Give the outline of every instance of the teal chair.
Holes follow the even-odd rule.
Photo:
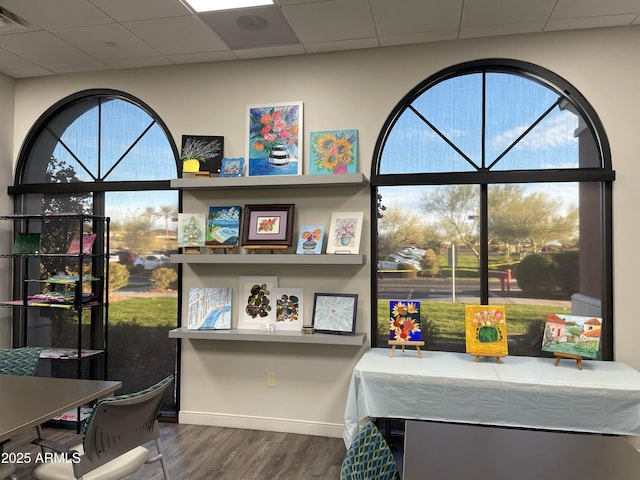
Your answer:
[[[33,376],[38,364],[41,349],[34,347],[22,347],[24,348],[6,349],[0,349],[0,374],[5,375],[12,375]],[[15,470],[14,465],[7,463],[0,463],[0,479],[18,480],[14,474]],[[4,446],[9,440],[0,443],[0,452],[3,451]]]
[[[172,375],[150,387],[135,393],[105,398],[96,403],[88,420],[83,435],[82,444],[69,449],[55,442],[44,439],[36,439],[32,443],[65,454],[74,461],[45,463],[40,464],[33,469],[31,478],[39,480],[66,480],[81,479],[85,475],[93,480],[110,480],[123,478],[134,473],[146,463],[160,461],[165,480],[169,480],[169,475],[162,446],[160,442],[160,433],[157,419],[164,395],[173,381]],[[155,441],[157,455],[150,451],[144,444]]]
[[[400,478],[395,459],[389,447],[384,438],[375,425],[371,422],[367,422],[357,435],[347,452],[341,468],[341,480],[397,480]]]

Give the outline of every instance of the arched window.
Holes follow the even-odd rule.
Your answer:
[[[373,283],[373,345],[384,346],[389,335],[389,299],[420,302],[423,339],[435,350],[465,351],[465,304],[505,305],[510,354],[540,355],[547,315],[559,315],[569,323],[588,316],[601,319],[600,358],[612,360],[611,186],[614,179],[608,143],[601,123],[588,101],[570,84],[545,68],[519,61],[490,59],[457,65],[433,75],[409,92],[392,111],[379,135],[374,152],[371,181],[378,202],[371,218],[377,218],[373,249],[377,257]]]
[[[170,189],[170,179],[178,176],[178,155],[176,146],[166,126],[154,111],[140,100],[123,92],[101,89],[78,92],[56,103],[43,114],[29,132],[19,154],[14,185],[9,192],[15,199],[15,212],[32,214],[70,212],[110,217],[110,293],[108,331],[108,377],[122,380],[127,391],[135,391],[174,372],[176,361],[176,344],[167,338],[166,329],[177,326],[177,268],[168,263],[168,255],[175,246],[175,228],[179,202],[178,192]],[[22,344],[26,336],[41,335],[43,325],[50,325],[49,330],[39,341],[56,346],[67,344],[65,322],[72,324],[74,320],[57,313],[60,318],[52,319],[42,314],[39,322],[16,317],[14,321],[14,345]],[[145,259],[152,254],[165,268],[162,285]],[[164,408],[175,413],[174,396],[166,396]],[[92,314],[91,323],[103,324],[103,314],[97,310]],[[15,285],[21,284],[18,272]]]

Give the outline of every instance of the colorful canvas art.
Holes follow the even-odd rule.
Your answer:
[[[542,345],[542,351],[580,356],[580,357],[593,359],[597,357],[599,350],[602,319],[603,318],[549,313],[547,317],[544,330]]]
[[[300,330],[303,324],[303,314],[304,306],[303,302],[304,296],[303,288],[274,288],[273,293],[273,297],[276,302],[276,330]]]
[[[303,127],[303,102],[286,102],[282,103],[263,105],[252,105],[248,107],[247,136],[247,146],[248,176],[277,175],[302,175]]]
[[[390,327],[389,340],[394,341],[421,341],[422,337],[420,317],[420,303],[416,301],[403,301],[393,300],[389,302],[390,312]]]
[[[508,355],[507,332],[505,306],[473,305],[465,305],[465,312],[466,338],[466,350],[468,354],[479,356],[494,356],[499,357]]]
[[[182,168],[183,173],[207,172],[215,174],[219,174],[221,169],[221,163],[223,156],[224,136],[203,136],[183,135],[181,152]]]
[[[300,229],[300,233],[296,253],[299,254],[321,254],[324,235],[324,226],[302,226]]]
[[[179,213],[178,216],[178,247],[189,247],[204,246],[206,239],[206,214]]]
[[[275,323],[276,317],[276,308],[273,295],[273,291],[278,285],[278,281],[277,277],[260,277],[240,276],[239,281],[240,293],[239,298],[238,329],[260,329],[263,324],[268,323]]]
[[[238,245],[240,230],[240,222],[241,206],[210,206],[207,218],[207,223],[205,241],[206,245],[211,246],[219,245],[230,246],[234,246]]]
[[[41,238],[40,233],[16,233],[14,241],[13,249],[13,253],[20,254],[34,254],[39,252],[40,248],[40,242]]]
[[[357,254],[359,251],[360,241],[363,219],[363,212],[333,212],[331,218],[328,243],[327,244],[327,253],[338,253]]]
[[[357,164],[358,134],[358,130],[338,130],[336,131],[312,132],[310,135],[310,155],[309,174],[335,174],[356,173]]]
[[[232,295],[232,289],[227,287],[221,288],[189,288],[188,321],[187,328],[197,330],[206,330],[231,329],[231,323]]]

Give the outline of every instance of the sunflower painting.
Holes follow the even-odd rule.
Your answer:
[[[335,131],[312,132],[310,136],[310,174],[333,174],[356,173],[357,162],[358,130],[339,130]]]
[[[412,342],[421,341],[420,308],[420,303],[416,301],[402,301],[392,300],[390,303],[390,329],[389,340],[394,341]]]

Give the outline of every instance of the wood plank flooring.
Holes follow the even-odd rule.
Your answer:
[[[173,480],[338,480],[340,476],[340,467],[346,451],[342,438],[329,438],[294,434],[168,423],[161,423],[161,440],[167,457],[169,470]],[[14,438],[5,448],[6,452],[29,452],[34,456],[40,450],[29,442],[35,437],[35,429]],[[44,436],[71,446],[82,441],[75,431],[45,428]],[[159,480],[163,479],[159,463],[143,466],[138,472],[128,477],[127,480]],[[21,480],[31,479],[30,473],[32,465],[19,465],[16,473]]]

